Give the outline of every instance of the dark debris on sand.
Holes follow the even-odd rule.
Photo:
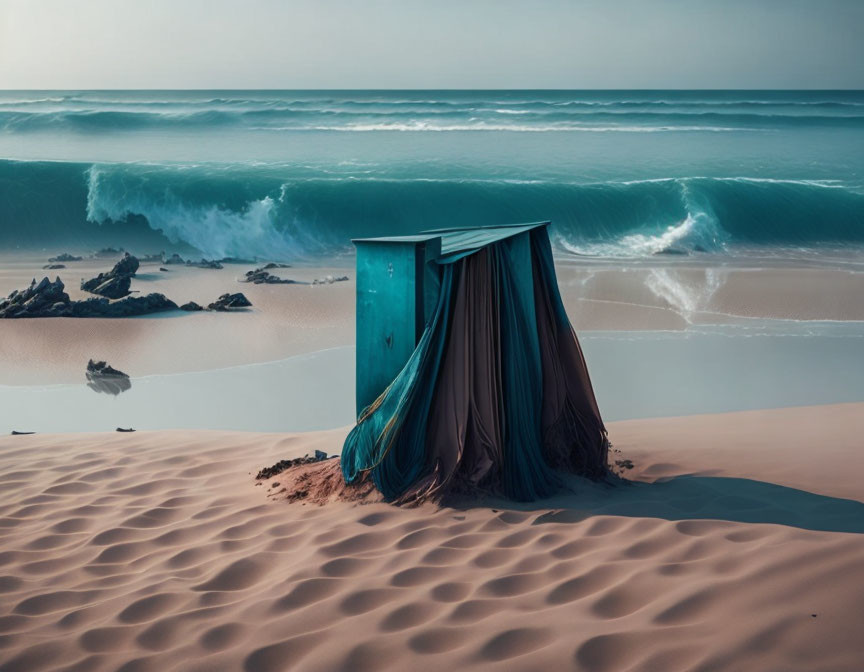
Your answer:
[[[332,501],[341,501],[357,503],[370,503],[383,501],[381,494],[377,491],[371,478],[362,475],[355,483],[346,484],[342,473],[340,461],[337,456],[318,458],[306,456],[294,460],[285,460],[259,473],[259,477],[271,469],[278,469],[270,477],[279,474],[279,480],[271,483],[266,491],[269,498],[282,499],[290,503],[298,502],[322,505]],[[316,455],[325,455],[320,451],[316,451]],[[260,480],[255,485],[263,485]]]
[[[261,469],[256,476],[256,480],[268,479],[279,474],[288,469],[302,465],[312,464],[337,457],[335,455],[329,457],[324,451],[316,450],[313,456],[305,455],[301,457],[288,460],[282,460],[271,466]]]

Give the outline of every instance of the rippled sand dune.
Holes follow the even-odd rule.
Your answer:
[[[318,449],[337,452],[345,430],[305,435],[187,432],[18,436],[0,438],[0,670],[66,670],[432,670],[453,669],[630,671],[749,670],[857,670],[864,659],[864,457],[864,405],[842,405],[612,424],[617,459],[632,459],[631,483],[608,487],[572,481],[573,492],[528,507],[495,502],[458,508],[397,508],[382,504],[331,503],[321,507],[285,502],[277,476],[258,486],[252,476],[259,467]]]

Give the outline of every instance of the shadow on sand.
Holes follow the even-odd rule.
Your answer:
[[[682,475],[649,483],[620,480],[613,484],[594,483],[583,479],[568,479],[567,486],[571,492],[529,504],[517,504],[503,500],[488,501],[483,504],[503,509],[524,511],[553,510],[538,517],[533,524],[577,522],[596,515],[658,518],[673,521],[693,519],[709,519],[735,522],[779,524],[808,530],[859,533],[864,533],[864,503],[854,500],[832,497],[752,479],[689,475]]]

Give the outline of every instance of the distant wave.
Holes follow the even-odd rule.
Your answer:
[[[71,131],[85,133],[123,132],[144,129],[176,129],[204,131],[226,127],[283,132],[405,131],[586,132],[730,131],[781,128],[830,127],[864,129],[864,104],[853,101],[780,103],[766,101],[705,103],[687,102],[572,101],[554,102],[498,101],[391,101],[244,99],[170,100],[79,100],[46,97],[30,99],[0,97],[0,131],[7,133],[27,133],[43,131]]]
[[[352,236],[407,234],[430,228],[552,219],[553,237],[559,253],[604,257],[644,257],[662,253],[735,255],[743,247],[812,248],[827,245],[864,246],[864,193],[841,182],[740,177],[724,178],[698,177],[586,183],[537,180],[390,179],[378,177],[285,177],[278,167],[176,165],[94,164],[0,161],[0,246],[113,245],[133,234],[151,250],[168,243],[191,246],[207,256],[250,256],[290,258],[338,253],[349,249]]]

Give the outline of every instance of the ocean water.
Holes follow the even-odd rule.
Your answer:
[[[604,421],[864,401],[864,378],[861,374],[864,330],[856,323],[813,323],[791,330],[788,324],[769,321],[762,325],[701,327],[682,332],[587,332],[580,335]],[[263,431],[309,431],[350,426],[354,421],[354,347],[340,347],[272,362],[205,371],[133,378],[130,389],[116,396],[95,392],[83,384],[17,386],[0,384],[0,435],[16,430],[45,432],[112,431],[117,427],[144,429],[213,429]]]
[[[0,91],[0,250],[86,248],[121,244],[140,252],[192,248],[208,257],[238,256],[293,260],[347,254],[351,237],[409,233],[444,226],[551,220],[556,253],[561,257],[642,260],[665,254],[690,258],[787,257],[835,260],[861,257],[864,250],[864,91],[396,91]]]

